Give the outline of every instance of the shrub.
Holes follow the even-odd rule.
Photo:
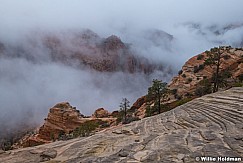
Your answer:
[[[204,68],[204,64],[200,64],[198,68],[200,69],[198,70],[203,70]]]
[[[243,87],[243,83],[241,82],[242,83],[237,82],[239,83],[235,83],[234,82],[233,87]]]
[[[192,100],[191,98],[186,98],[176,101],[176,106],[179,106],[184,104]]]
[[[140,118],[136,117],[127,117],[127,121],[123,124],[127,123],[125,124],[131,123],[131,122],[140,120]]]
[[[187,80],[189,83],[192,82],[192,78],[188,78]]]
[[[176,94],[174,95],[175,99],[180,100],[182,99],[182,96],[180,95]]]
[[[183,76],[181,77],[186,78],[186,75],[184,74],[181,75]]]
[[[58,135],[58,140],[63,140],[65,136],[65,132],[64,131],[60,131]]]
[[[53,141],[55,141],[55,136],[53,132],[51,132],[50,135],[50,139]]]
[[[82,124],[81,125],[81,126],[76,128],[73,132],[74,137],[83,136],[81,137],[89,136],[93,130],[94,131],[98,126],[98,124],[94,121],[90,120],[92,121],[87,121]]]
[[[204,69],[204,64],[200,64],[199,66],[194,66],[194,73],[200,72],[199,71]]]
[[[197,60],[201,60],[205,57],[204,56],[200,54],[197,56]]]
[[[0,150],[2,147],[2,150],[7,151],[12,149],[12,144],[14,144],[10,141],[4,141],[2,144]]]
[[[155,114],[157,110],[155,106],[151,107],[149,104],[146,108],[145,115],[145,117],[149,117]]]
[[[186,97],[191,97],[193,95],[191,93],[187,92],[185,94]]]
[[[178,75],[181,75],[183,72],[184,71],[180,70],[178,71]]]
[[[110,127],[110,126],[109,122],[101,120],[102,119],[97,119],[96,122],[100,127],[101,128],[105,128]]]
[[[174,96],[177,92],[177,89],[172,89],[171,92]]]
[[[243,74],[240,74],[238,77],[239,81],[242,82],[243,82]]]
[[[231,56],[227,54],[223,56],[224,60],[226,60],[230,59]]]
[[[207,79],[202,79],[204,80],[200,81],[195,91],[195,95],[200,96],[202,96],[208,94],[212,92],[211,84],[209,80]]]

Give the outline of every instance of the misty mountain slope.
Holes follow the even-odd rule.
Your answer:
[[[220,156],[243,157],[242,141],[243,131],[243,88],[239,87],[229,89],[229,90],[207,95],[180,106],[171,111],[147,118],[122,126],[118,126],[98,133],[90,137],[84,138],[80,138],[67,141],[60,141],[35,147],[15,150],[0,154],[0,161],[5,163],[32,162],[38,162],[42,160],[47,160],[51,157],[55,162],[105,162],[162,162],[195,162],[195,156],[211,156],[215,157]]]
[[[104,72],[120,72],[134,73],[138,72],[150,74],[157,70],[162,71],[163,66],[162,64],[154,63],[147,58],[140,56],[133,51],[131,49],[128,44],[123,43],[120,38],[114,35],[110,36],[106,38],[102,38],[92,31],[87,29],[88,30],[70,30],[57,32],[37,31],[29,32],[25,37],[21,38],[21,42],[15,41],[17,42],[11,44],[5,43],[0,43],[0,53],[2,57],[7,58],[22,58],[35,63],[46,63],[57,62],[62,63],[66,65],[81,69],[90,68],[97,71]],[[153,40],[166,38],[169,37],[164,34],[156,38],[151,38],[153,42]],[[153,33],[152,36],[155,37]]]
[[[161,63],[152,61],[147,57],[139,56],[136,52],[131,49],[131,45],[123,42],[119,37],[112,35],[106,38],[101,37],[91,30],[63,30],[59,31],[37,30],[32,30],[17,38],[9,42],[2,38],[0,40],[0,104],[1,102],[0,127],[0,139],[4,138],[15,137],[21,130],[25,131],[31,128],[36,127],[41,124],[50,106],[61,101],[69,101],[79,108],[83,114],[89,115],[98,108],[103,107],[109,110],[117,110],[121,99],[126,96],[132,103],[138,97],[145,93],[152,79],[160,76],[167,80],[171,78],[172,74],[171,70]],[[16,114],[11,122],[7,121],[13,116],[12,112]],[[18,126],[15,124],[22,124]]]

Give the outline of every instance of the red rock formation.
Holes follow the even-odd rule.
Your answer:
[[[48,115],[44,123],[39,129],[36,133],[28,134],[27,134],[19,141],[13,146],[15,148],[33,146],[51,142],[52,140],[56,140],[57,139],[62,135],[71,133],[75,129],[80,126],[85,122],[90,121],[95,121],[99,126],[98,130],[114,125],[116,121],[116,118],[111,118],[110,113],[106,110],[102,108],[96,110],[94,114],[91,118],[87,118],[83,115],[79,113],[81,112],[74,107],[73,107],[67,102],[63,102],[55,105],[54,107],[50,108],[49,114]]]
[[[204,78],[211,79],[214,71],[212,67],[208,65],[209,66],[205,65],[204,68],[197,72],[194,71],[196,65],[198,68],[198,66],[203,65],[204,61],[207,57],[207,56],[206,52],[204,52],[200,54],[189,59],[184,65],[182,68],[182,73],[179,75],[173,78],[171,82],[169,83],[169,87],[172,91],[172,89],[177,89],[178,94],[183,96],[187,93],[189,93],[193,94],[199,82],[203,80]],[[236,79],[240,74],[243,74],[243,49],[234,48],[228,47],[220,47],[222,51],[224,51],[223,55],[227,55],[230,57],[226,59],[223,58],[221,59],[222,63],[220,67],[220,71],[222,72],[226,70],[228,70],[232,75],[232,79]],[[198,59],[199,55],[203,58],[202,59]],[[191,81],[188,80],[190,79]]]
[[[106,118],[110,117],[110,113],[106,110],[104,108],[100,108],[96,110],[95,111],[92,115],[93,118]]]
[[[182,97],[184,97],[189,94],[193,96],[195,96],[195,91],[200,81],[202,81],[204,78],[211,79],[214,71],[212,67],[208,65],[203,65],[205,66],[201,69],[195,72],[195,67],[199,67],[199,66],[204,64],[204,60],[208,57],[207,54],[209,52],[204,52],[191,58],[183,65],[182,69],[180,74],[173,78],[171,82],[167,85],[170,90],[174,90],[173,89],[177,90],[176,94]],[[229,79],[229,83],[233,81],[233,82],[237,81],[237,77],[242,74],[243,74],[243,50],[242,48],[220,47],[221,51],[223,51],[224,56],[229,55],[226,59],[224,57],[221,59],[222,63],[220,67],[220,71],[222,72],[228,70],[232,75],[233,76]],[[146,101],[144,97],[144,96],[140,98],[133,104],[133,105],[131,109],[133,109],[136,117],[143,118],[145,115],[146,105]],[[177,100],[174,95],[170,94],[167,103],[171,103],[171,104]]]
[[[59,134],[64,133],[68,133],[78,127],[83,121],[84,123],[83,115],[80,114],[79,110],[78,110],[74,107],[72,107],[68,102],[64,102],[62,103],[57,104],[52,108],[50,108],[50,111],[47,118],[46,117],[44,125],[40,127],[39,132],[39,136],[38,136],[40,139],[49,140],[58,138]]]

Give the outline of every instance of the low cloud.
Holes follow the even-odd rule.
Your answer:
[[[64,0],[27,0],[23,1],[5,0],[1,0],[0,11],[0,18],[1,22],[0,31],[0,42],[9,47],[20,45],[27,48],[33,57],[39,56],[43,62],[31,62],[22,57],[16,58],[0,58],[0,103],[1,105],[0,124],[9,119],[15,119],[11,123],[15,124],[20,121],[28,119],[32,122],[34,121],[39,122],[47,115],[48,109],[57,103],[63,101],[68,101],[79,109],[85,114],[91,114],[96,108],[103,107],[110,110],[118,109],[119,104],[122,97],[126,97],[132,102],[142,95],[146,94],[147,88],[150,84],[151,79],[158,78],[168,82],[171,78],[171,74],[175,74],[188,59],[193,56],[212,47],[222,45],[243,46],[243,28],[242,21],[243,13],[242,11],[243,1],[239,0],[230,1],[226,0],[187,0],[183,1],[167,0],[163,1],[159,0],[148,1],[142,0],[135,0],[131,1],[127,0],[118,1],[106,0],[92,0],[88,1],[82,0],[74,0],[70,1]],[[131,74],[119,72],[113,73],[102,73],[84,69],[80,69],[62,64],[49,61],[49,52],[38,43],[38,47],[33,49],[28,43],[27,38],[35,37],[42,31],[51,33],[67,31],[77,31],[89,28],[102,37],[107,37],[113,34],[119,36],[121,40],[129,45],[134,54],[143,56],[157,64],[161,64],[166,68],[165,72],[158,72],[149,76],[139,73],[135,74]],[[155,34],[157,31],[162,35]],[[8,48],[8,53],[12,50]]]

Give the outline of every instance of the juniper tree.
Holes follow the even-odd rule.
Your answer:
[[[167,85],[167,83],[163,82],[160,80],[154,79],[153,82],[152,86],[148,88],[148,92],[147,97],[149,99],[154,99],[155,101],[155,106],[157,103],[157,110],[160,115],[161,111],[161,101],[164,101],[167,96],[168,90],[166,87]]]

